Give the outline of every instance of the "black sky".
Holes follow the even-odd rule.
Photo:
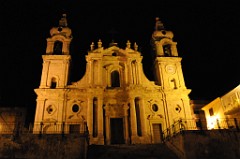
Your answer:
[[[35,108],[35,104],[36,96],[33,89],[38,87],[40,83],[42,64],[42,59],[41,55],[45,54],[46,44],[46,39],[50,36],[49,31],[53,26],[57,26],[62,13],[67,13],[68,25],[72,29],[73,39],[71,46],[71,54],[73,59],[71,81],[77,81],[82,77],[85,71],[85,57],[92,41],[96,42],[101,39],[105,48],[113,38],[118,43],[120,47],[124,48],[127,40],[138,44],[143,56],[144,67],[144,71],[147,77],[151,78],[150,68],[151,64],[150,43],[151,34],[154,30],[155,18],[159,17],[164,24],[166,29],[174,32],[174,41],[178,43],[177,45],[179,56],[183,57],[182,65],[186,86],[191,90],[190,99],[198,99],[211,100],[223,95],[238,85],[240,77],[239,72],[239,58],[240,14],[240,10],[236,2],[232,1],[209,1],[205,3],[202,1],[164,1],[160,0],[154,3],[142,4],[137,3],[133,4],[112,2],[104,3],[97,2],[93,3],[66,1],[18,1],[0,0],[0,13],[1,17],[0,30],[0,67],[1,77],[0,88],[1,106],[26,106]],[[112,29],[118,32],[113,35],[109,33]]]

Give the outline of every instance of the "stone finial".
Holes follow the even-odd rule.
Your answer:
[[[138,50],[138,46],[135,41],[134,46],[134,50],[137,51]]]
[[[130,41],[128,40],[126,44],[126,48],[130,49],[131,45]]]
[[[156,22],[155,29],[156,31],[163,30],[164,30],[164,26],[162,22],[160,21],[159,17],[156,17]]]
[[[102,46],[101,38],[100,40],[99,38],[98,44],[98,48],[101,48]]]
[[[94,48],[94,42],[92,42],[90,46],[91,52]]]
[[[63,27],[67,27],[67,20],[66,16],[68,16],[66,14],[62,14],[62,17],[59,21],[59,26]]]

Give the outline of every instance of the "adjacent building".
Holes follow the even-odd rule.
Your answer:
[[[207,121],[207,128],[210,129],[228,129],[235,128],[239,129],[240,123],[240,85],[238,85],[238,86],[231,90],[229,92],[222,96],[215,99],[208,104],[203,107],[202,110],[204,110]]]

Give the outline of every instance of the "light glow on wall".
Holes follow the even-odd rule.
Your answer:
[[[207,128],[210,130],[216,128],[218,128],[219,115],[216,115],[212,116],[208,116],[207,119]]]

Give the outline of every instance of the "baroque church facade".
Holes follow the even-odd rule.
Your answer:
[[[72,38],[72,33],[67,24],[66,14],[59,20],[59,26],[53,27],[50,31],[50,36],[47,40],[46,54],[42,55],[43,62],[40,86],[34,90],[37,95],[35,117],[33,131],[36,134],[40,133],[47,134],[60,134],[81,133],[88,130],[90,144],[106,145],[115,144],[130,144],[153,143],[160,143],[162,139],[162,132],[178,121],[184,119],[184,120],[193,119],[192,110],[190,103],[189,94],[191,90],[186,88],[181,63],[182,58],[178,56],[177,47],[177,43],[173,41],[173,32],[166,30],[160,20],[156,17],[156,25],[151,38],[152,49],[154,53],[154,69],[155,81],[148,80],[144,73],[142,61],[143,57],[139,51],[136,43],[132,44],[128,40],[125,48],[119,48],[117,43],[111,43],[108,48],[104,48],[100,39],[96,45],[92,43],[86,57],[86,70],[84,75],[79,81],[70,83],[69,79],[69,75],[71,60],[70,46]]]

